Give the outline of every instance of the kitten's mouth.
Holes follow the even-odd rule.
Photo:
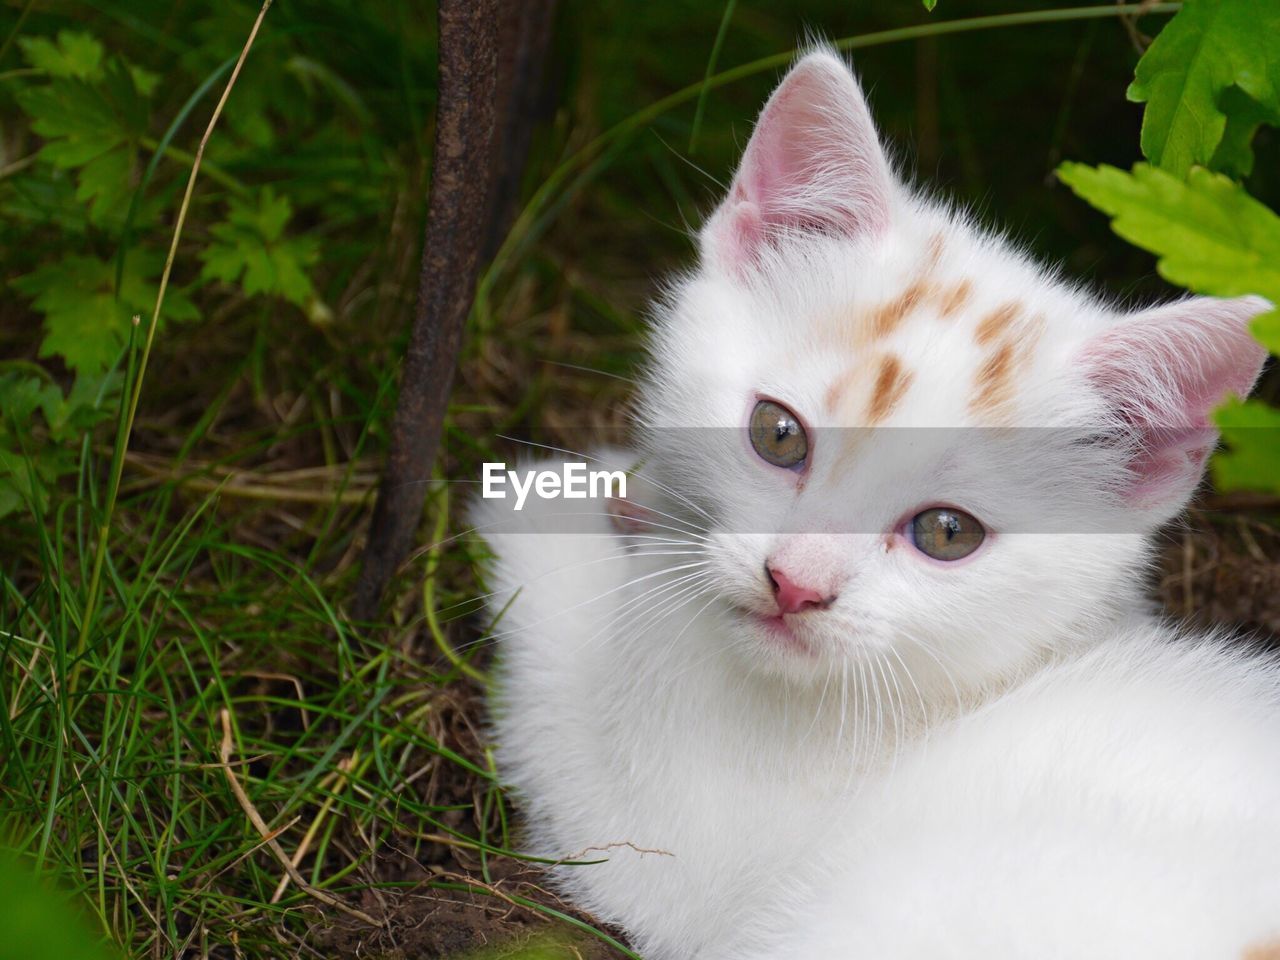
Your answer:
[[[779,614],[767,615],[752,611],[739,609],[740,615],[760,628],[774,645],[788,652],[812,656],[814,651],[810,643],[801,636],[788,621],[787,616]]]

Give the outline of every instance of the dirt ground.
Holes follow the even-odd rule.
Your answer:
[[[379,882],[380,888],[369,887],[352,905],[375,917],[391,918],[379,929],[338,912],[318,910],[305,941],[318,955],[335,960],[468,960],[473,954],[484,960],[500,960],[533,940],[554,936],[560,951],[548,954],[548,960],[618,960],[625,955],[593,936],[569,933],[568,924],[553,924],[546,916],[517,902],[523,898],[598,927],[602,925],[557,897],[546,885],[546,875],[535,865],[500,857],[488,858],[488,879],[474,850],[429,840],[411,851],[412,841],[381,848],[366,876]],[[485,785],[454,763],[440,763],[432,775],[413,785],[425,804],[470,806],[472,810],[452,810],[439,815],[443,825],[469,835],[480,835]],[[471,758],[482,757],[483,699],[477,687],[467,682],[456,684],[439,703],[431,732],[444,747]],[[439,881],[486,888],[490,892],[473,893],[439,889],[426,884]],[[621,940],[620,931],[606,931]]]

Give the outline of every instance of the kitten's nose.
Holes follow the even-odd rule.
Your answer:
[[[827,596],[815,589],[798,584],[792,580],[781,570],[766,563],[766,573],[772,585],[775,598],[781,614],[797,613],[810,609],[826,608],[835,600],[835,596]]]

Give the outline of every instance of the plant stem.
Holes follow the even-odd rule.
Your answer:
[[[446,636],[437,614],[435,599],[435,583],[439,570],[441,545],[446,542],[449,516],[449,491],[447,484],[441,487],[437,509],[437,515],[432,534],[432,545],[428,551],[423,583],[423,610],[426,623],[438,649],[454,668],[477,682],[483,687],[487,687],[489,682],[488,676],[455,651]]]
[[[87,648],[102,589],[102,574],[112,520],[123,471],[126,453],[136,415],[149,358],[178,246],[207,144],[220,117],[272,1],[264,0],[234,68],[201,139],[192,161],[192,168],[177,218],[135,377],[123,426],[114,452],[106,502],[98,533],[95,555],[68,690],[73,690],[81,659]]]

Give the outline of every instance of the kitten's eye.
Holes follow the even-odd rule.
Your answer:
[[[912,539],[915,546],[926,555],[941,561],[955,561],[972,554],[985,539],[985,530],[979,521],[970,514],[951,508],[931,508],[916,515],[911,522]]]
[[[788,409],[770,400],[761,400],[756,405],[750,417],[749,432],[751,444],[760,457],[771,464],[786,468],[793,468],[803,463],[808,455],[808,443],[806,433],[796,417]]]

